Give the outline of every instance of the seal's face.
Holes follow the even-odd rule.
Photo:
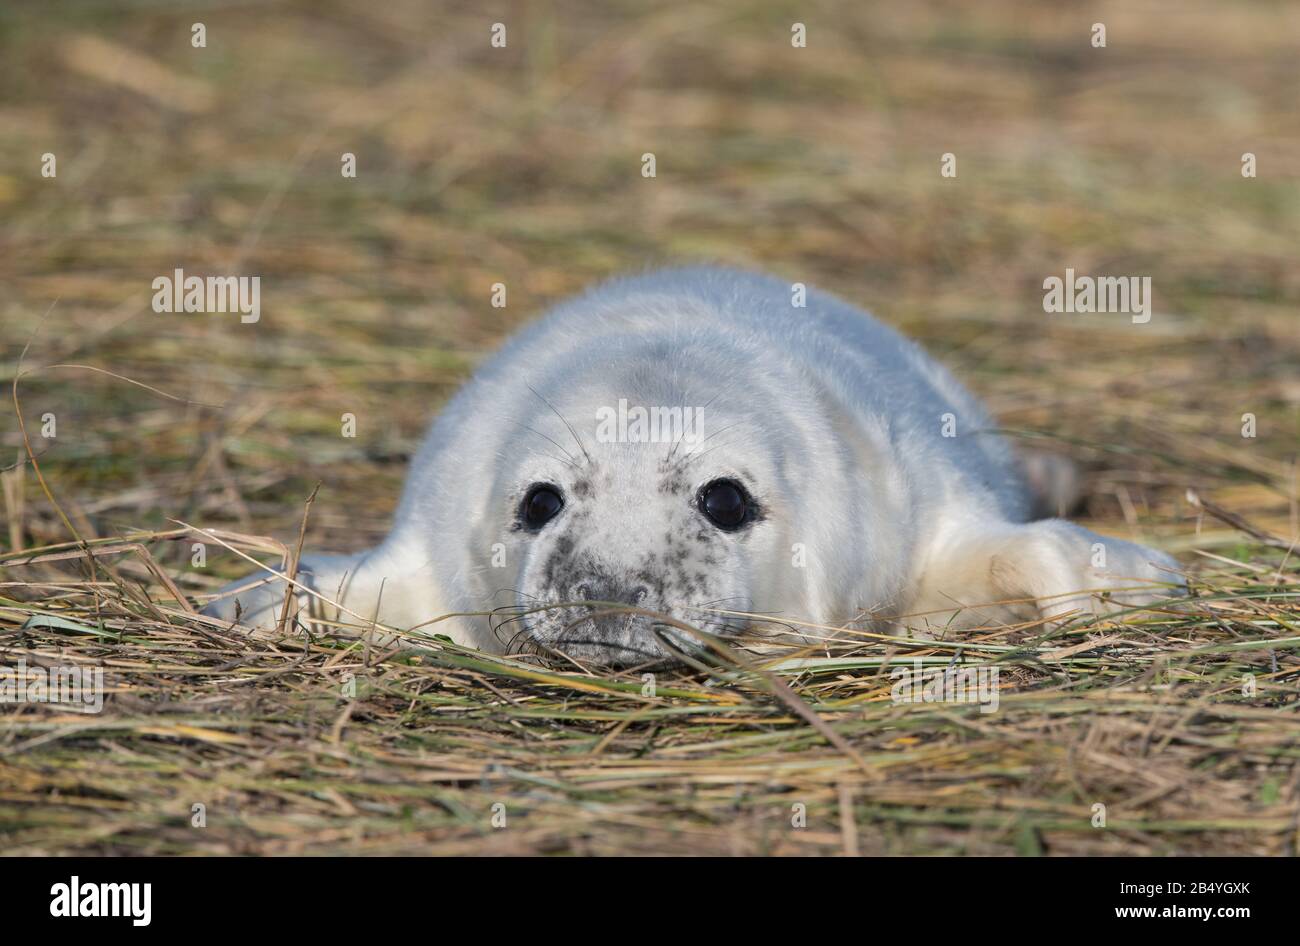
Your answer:
[[[515,607],[526,613],[507,626],[516,648],[525,643],[580,660],[627,666],[676,660],[679,651],[697,649],[700,640],[682,624],[720,635],[736,632],[748,623],[743,615],[720,613],[750,611],[771,553],[769,511],[764,502],[763,458],[727,450],[722,458],[702,456],[712,443],[600,443],[593,439],[567,463],[555,456],[523,463],[511,488],[501,496],[511,516],[510,532],[519,562]]]

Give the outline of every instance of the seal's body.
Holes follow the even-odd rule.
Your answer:
[[[813,289],[799,306],[801,287],[741,271],[704,268],[666,271],[610,282],[558,307],[515,337],[463,388],[433,425],[414,460],[392,531],[379,547],[358,556],[305,556],[298,579],[332,619],[449,633],[457,642],[499,652],[523,642],[582,658],[628,663],[666,658],[692,639],[681,623],[723,634],[763,620],[829,628],[889,619],[929,633],[956,620],[961,625],[1145,603],[1160,595],[1156,583],[1178,583],[1172,559],[1144,547],[1100,536],[1061,520],[1028,521],[1031,495],[1018,463],[976,400],[916,345],[858,309]],[[278,620],[286,586],[279,578],[254,576],[208,607],[218,615],[253,625],[272,626]],[[1100,600],[1089,592],[1131,589]],[[430,625],[444,614],[479,612]]]

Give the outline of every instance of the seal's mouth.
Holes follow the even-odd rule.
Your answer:
[[[702,650],[700,636],[689,629],[695,625],[675,615],[663,614],[603,602],[589,602],[579,605],[567,604],[528,615],[524,620],[518,640],[518,649],[562,659],[569,658],[584,663],[616,668],[663,666],[683,663],[682,654],[691,654]],[[701,626],[711,622],[699,621]]]
[[[648,614],[630,613],[625,609],[595,603],[579,608],[567,608],[559,613],[559,625],[535,629],[534,640],[558,654],[610,666],[623,668],[634,665],[675,663],[680,661],[679,650],[691,647],[693,642],[690,636]]]
[[[547,654],[558,660],[576,661],[586,666],[596,666],[613,670],[643,669],[650,670],[682,664],[681,658],[676,654],[666,652],[654,644],[643,647],[614,644],[601,640],[575,638],[541,647]]]

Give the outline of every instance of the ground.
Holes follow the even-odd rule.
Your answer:
[[[262,853],[1295,854],[1300,837],[1300,577],[1297,452],[1300,435],[1300,200],[1294,64],[1300,56],[1300,8],[1268,3],[630,3],[303,3],[56,5],[0,9],[0,378],[15,394],[1,432],[5,526],[0,535],[0,664],[102,666],[107,700],[98,715],[32,703],[0,707],[0,844],[6,853]],[[556,299],[610,273],[700,259],[757,267],[836,291],[914,336],[985,398],[1010,436],[1072,458],[1086,472],[1081,522],[1173,552],[1191,576],[1192,607],[1068,625],[989,628],[927,645],[863,634],[816,650],[798,672],[763,664],[643,679],[490,658],[425,641],[397,650],[283,634],[256,640],[195,617],[192,606],[247,564],[215,543],[199,566],[186,525],[240,533],[244,550],[295,546],[308,495],[307,547],[349,552],[382,536],[422,428],[487,352]],[[153,312],[151,281],[174,271],[261,275],[261,318]],[[1043,312],[1043,279],[1077,273],[1151,276],[1153,318]],[[914,660],[999,667],[1000,706],[892,701],[893,670]],[[792,23],[806,24],[807,48],[791,46]],[[506,48],[490,45],[494,21],[506,24]]]

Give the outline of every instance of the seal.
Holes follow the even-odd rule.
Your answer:
[[[1032,520],[1033,493],[1022,465],[975,398],[914,343],[864,312],[826,293],[761,275],[721,268],[686,268],[612,280],[560,305],[518,334],[480,368],[433,423],[412,463],[390,535],[373,550],[350,556],[305,555],[297,572],[296,617],[449,634],[455,642],[499,653],[534,647],[582,660],[623,665],[673,660],[697,641],[689,627],[724,636],[771,621],[825,635],[834,629],[885,622],[922,634],[1024,618],[1050,619],[1148,604],[1183,588],[1175,561],[1165,554],[1058,519]],[[257,628],[277,625],[287,588],[281,575],[268,572],[225,588],[205,613]]]

